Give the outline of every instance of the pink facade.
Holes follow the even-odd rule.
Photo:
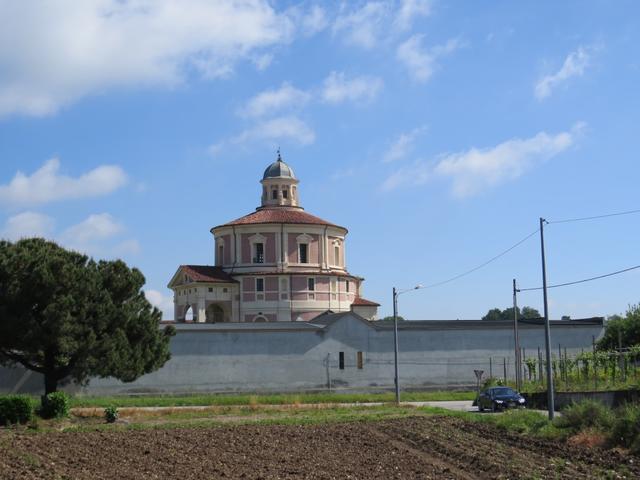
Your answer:
[[[308,283],[307,282],[307,277],[303,276],[293,276],[291,279],[291,288],[294,293],[307,290]]]
[[[257,316],[266,321],[275,321],[288,319],[309,321],[327,309],[346,310],[359,293],[359,281],[352,276],[347,290],[346,280],[337,276],[346,273],[344,262],[344,237],[347,233],[346,229],[309,214],[298,205],[297,181],[291,168],[279,158],[265,170],[261,181],[262,201],[256,211],[211,230],[215,239],[215,263],[223,269],[206,266],[187,266],[196,268],[199,278],[194,283],[202,282],[206,288],[202,292],[209,301],[219,301],[222,294],[229,301],[229,317],[234,321],[254,321]],[[182,282],[172,281],[175,285],[176,312],[180,312],[178,307],[191,300],[184,295],[190,295]],[[298,242],[306,244],[306,261],[302,264]],[[262,244],[259,249],[254,246],[257,242]],[[309,279],[314,279],[311,291]],[[305,310],[296,313],[296,308]],[[273,197],[274,189],[278,194]]]
[[[325,276],[318,276],[315,281],[316,285],[316,291],[321,291],[328,292],[330,288],[330,278]]]
[[[266,237],[265,254],[265,263],[276,263],[276,248],[275,233],[264,233],[263,236]]]
[[[334,241],[339,240],[339,237],[328,237],[329,241],[329,263],[332,265],[343,265],[343,252],[342,243],[340,243],[338,248],[339,252],[336,258]]]
[[[292,234],[288,234],[286,255],[288,263],[297,263],[298,259],[297,254],[297,244],[296,239],[297,235]]]
[[[306,300],[308,299],[308,295],[307,293],[297,292],[293,292],[291,296],[291,299],[295,301],[301,301]]]
[[[264,263],[276,263],[276,250],[275,233],[271,232],[269,233],[259,233],[265,238],[264,243]],[[252,247],[250,239],[257,234],[253,233],[245,233],[241,235],[241,263],[253,263],[252,253]]]
[[[273,276],[269,276],[265,278],[265,290],[268,291],[278,291],[278,277]]]
[[[226,235],[222,236],[224,244],[224,248],[223,263],[226,264],[231,264],[232,262],[231,247],[231,235]]]
[[[298,252],[298,237],[302,234],[294,233],[289,233],[287,239],[288,243],[287,254],[289,263],[299,263]],[[320,263],[319,252],[319,236],[316,234],[306,234],[312,239],[308,244],[308,263],[315,264]]]
[[[255,282],[254,277],[244,277],[242,280],[242,288],[243,292],[254,292],[255,290]]]

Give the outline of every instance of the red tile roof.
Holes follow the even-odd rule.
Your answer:
[[[350,305],[355,306],[380,306],[380,304],[363,298],[361,297],[356,297],[352,304]]]
[[[269,208],[261,208],[249,214],[227,223],[214,228],[225,226],[253,224],[266,224],[273,223],[296,224],[326,225],[346,229],[342,227],[305,212],[301,209],[295,208],[275,207]]]
[[[238,283],[220,267],[216,266],[200,265],[181,265],[181,268],[185,273],[191,277],[194,282],[221,283]]]

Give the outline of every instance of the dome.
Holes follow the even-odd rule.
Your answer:
[[[294,173],[291,167],[290,167],[284,162],[282,160],[278,153],[278,159],[266,168],[263,175],[263,180],[269,178],[281,177],[285,177],[295,179]]]

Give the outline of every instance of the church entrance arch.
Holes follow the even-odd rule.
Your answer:
[[[183,320],[186,322],[192,322],[194,317],[193,312],[193,308],[188,304],[184,307]]]
[[[207,307],[206,314],[206,323],[220,323],[225,321],[225,316],[223,308],[219,305],[215,304],[211,304]]]

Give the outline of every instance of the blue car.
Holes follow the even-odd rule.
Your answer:
[[[487,409],[493,412],[500,411],[510,408],[526,408],[526,400],[519,393],[508,387],[500,386],[488,388],[480,392],[477,401],[478,410],[482,412]]]

